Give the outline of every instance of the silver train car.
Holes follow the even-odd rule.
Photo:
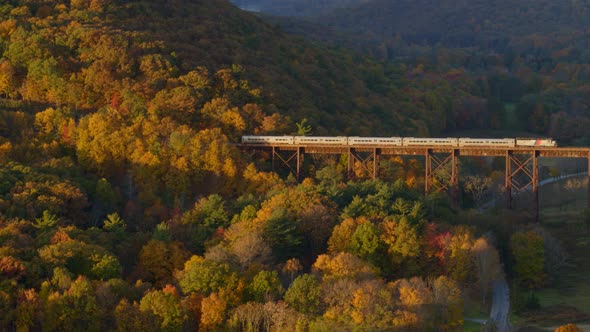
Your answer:
[[[375,145],[381,145],[385,146],[389,145],[396,146],[402,146],[402,137],[361,137],[355,136],[353,137],[348,137],[348,145],[352,146]]]
[[[242,136],[242,143],[247,144],[279,144],[294,145],[294,136],[255,136],[249,135],[251,136]]]
[[[339,146],[426,146],[481,147],[553,147],[558,146],[556,142],[549,138],[446,138],[387,137],[365,137],[353,136],[349,137],[343,136],[330,137],[318,136],[251,136],[242,136],[242,143],[247,144],[274,145],[304,145],[309,144]]]
[[[458,143],[458,147],[481,146],[494,146],[511,147],[515,147],[515,139],[513,138],[494,139],[486,138],[459,138]]]
[[[405,146],[458,146],[458,138],[421,138],[409,137],[402,139],[402,145]]]
[[[348,137],[343,136],[333,137],[311,136],[294,136],[293,143],[298,145],[307,144],[314,144],[337,145],[344,145],[344,146],[348,145]]]

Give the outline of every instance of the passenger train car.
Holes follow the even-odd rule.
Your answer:
[[[355,136],[353,137],[348,137],[348,145],[352,146],[373,145],[385,145],[402,146],[402,137],[361,137]]]
[[[426,138],[404,137],[363,137],[353,136],[349,137],[343,136],[330,137],[314,136],[242,136],[242,143],[247,144],[274,145],[303,145],[310,144],[325,145],[348,146],[446,146],[459,147],[482,146],[517,147],[530,147],[534,146],[543,147],[553,147],[557,146],[556,142],[549,138],[441,138]]]

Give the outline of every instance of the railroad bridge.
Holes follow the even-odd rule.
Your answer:
[[[370,174],[372,178],[379,178],[379,161],[381,156],[423,156],[425,160],[425,194],[433,192],[445,191],[449,193],[453,205],[458,206],[459,200],[459,173],[458,160],[460,156],[505,157],[505,177],[506,203],[508,208],[512,208],[515,193],[527,191],[532,193],[535,221],[539,219],[539,158],[580,158],[587,159],[590,171],[590,147],[534,147],[470,146],[464,147],[452,146],[398,146],[384,145],[340,146],[324,144],[286,144],[276,143],[254,144],[242,143],[236,145],[242,150],[254,152],[266,152],[271,158],[273,171],[280,166],[288,168],[300,182],[304,174],[303,162],[306,155],[348,155],[348,175],[349,179],[354,177],[354,164],[359,165]],[[434,176],[439,172],[447,173],[442,182]],[[590,181],[588,188],[588,207],[590,207]],[[590,180],[590,172],[587,173]]]

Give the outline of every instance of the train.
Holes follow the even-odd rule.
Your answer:
[[[311,145],[362,146],[440,146],[463,147],[477,146],[518,147],[556,147],[557,143],[553,139],[547,138],[427,138],[405,137],[382,137],[336,136],[332,137],[320,136],[242,136],[242,144],[248,144],[271,145]]]

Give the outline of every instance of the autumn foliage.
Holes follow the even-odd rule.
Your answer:
[[[316,46],[285,34],[255,16],[238,10],[223,0],[197,1],[38,1],[19,0],[0,3],[0,331],[176,331],[191,330],[290,331],[461,330],[464,300],[474,288],[484,303],[502,258],[477,224],[462,222],[445,198],[418,193],[424,170],[415,159],[392,158],[384,161],[384,180],[367,180],[359,164],[355,164],[356,181],[346,181],[346,160],[306,160],[307,178],[299,183],[284,170],[273,171],[261,156],[241,151],[236,145],[243,134],[340,133],[425,136],[453,129],[461,112],[483,101],[474,85],[461,71],[439,73],[421,65],[384,64],[341,50]],[[533,232],[515,232],[507,249],[514,278],[527,287],[539,287],[544,280],[543,238]],[[536,108],[535,125],[544,125],[544,108]],[[452,86],[451,79],[465,80]]]

